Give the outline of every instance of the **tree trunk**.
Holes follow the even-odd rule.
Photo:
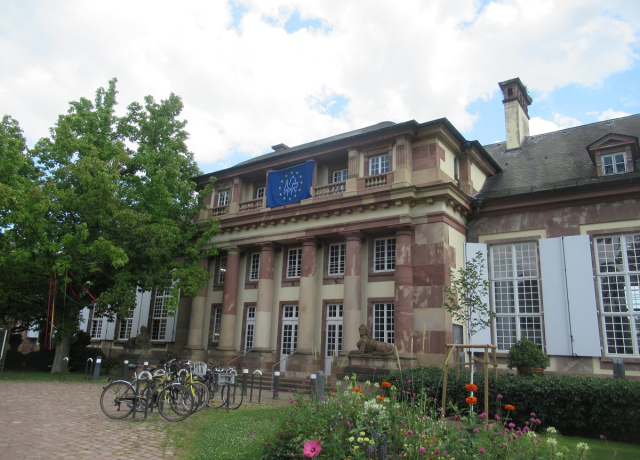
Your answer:
[[[62,369],[63,358],[68,357],[70,348],[71,336],[67,334],[62,337],[62,343],[56,346],[55,355],[53,363],[51,372],[52,374],[61,373]]]

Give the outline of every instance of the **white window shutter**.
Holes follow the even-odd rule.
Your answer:
[[[484,266],[482,267],[481,278],[488,281],[488,268],[487,245],[480,243],[465,243],[465,263],[475,257],[478,252],[482,253],[484,260]],[[492,344],[491,328],[487,327],[475,333],[472,339],[472,344]],[[482,300],[488,307],[490,304],[490,299],[488,294],[483,296]]]
[[[546,354],[551,355],[572,356],[570,333],[569,314],[567,303],[567,296],[564,259],[562,238],[540,239],[539,245],[544,322],[544,333],[546,344]]]
[[[167,316],[166,330],[165,341],[168,342],[173,342],[175,337],[176,322],[177,314],[178,316],[178,311],[176,308],[174,316]]]
[[[103,320],[103,335],[104,335],[103,339],[106,340],[114,340],[115,336],[115,325],[116,325],[115,321],[111,322],[109,322],[105,317]]]
[[[81,330],[84,332],[91,333],[88,329],[88,323],[90,315],[90,310],[88,307],[84,307],[81,311],[80,313],[79,324],[79,330]]]
[[[601,349],[597,313],[596,296],[593,279],[590,239],[588,235],[579,235],[541,240],[540,247],[543,301],[547,350],[548,355],[581,356],[601,356]]]
[[[573,355],[578,356],[601,356],[601,349],[597,310],[596,296],[591,251],[590,239],[588,235],[564,237],[564,244],[566,264],[570,319],[573,341]]]

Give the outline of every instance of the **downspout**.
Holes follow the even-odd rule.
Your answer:
[[[464,149],[462,154],[454,157],[454,179],[460,189],[461,187],[461,182],[459,176],[459,160],[464,158],[468,156],[471,145],[469,141],[465,141],[463,145],[463,149]]]

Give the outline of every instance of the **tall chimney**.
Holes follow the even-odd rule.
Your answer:
[[[526,136],[529,136],[529,123],[528,106],[532,103],[532,99],[528,94],[527,89],[518,77],[517,78],[498,83],[503,93],[503,102],[505,110],[506,134],[507,150],[519,148],[522,144]]]

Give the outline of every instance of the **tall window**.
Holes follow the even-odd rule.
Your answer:
[[[496,313],[497,344],[499,350],[508,350],[522,335],[542,346],[542,334],[539,271],[538,267],[537,244],[533,242],[493,246],[491,248],[491,280],[494,312]]]
[[[386,173],[389,171],[389,155],[388,154],[380,156],[369,158],[369,175],[376,175]]]
[[[349,170],[345,169],[344,170],[334,171],[332,177],[332,181],[333,183],[346,181],[348,177],[348,171]]]
[[[245,334],[245,351],[253,350],[254,344],[255,331],[256,319],[256,306],[252,306],[247,308],[247,314]]]
[[[213,317],[212,338],[212,342],[219,342],[220,336],[220,332],[221,314],[222,308],[218,307],[213,309]]]
[[[118,339],[123,340],[128,340],[131,336],[132,330],[133,318],[134,308],[130,308],[128,318],[120,321],[120,325],[118,335]]]
[[[287,264],[287,278],[298,278],[301,276],[302,254],[302,248],[297,248],[295,249],[289,249],[288,253]]]
[[[379,239],[374,241],[374,252],[373,256],[374,260],[373,268],[375,272],[391,271],[395,270],[395,258],[396,238],[387,238],[385,239]]]
[[[256,199],[263,198],[265,195],[265,187],[258,187],[256,190]]]
[[[394,316],[394,303],[373,303],[374,322],[373,327],[373,336],[374,340],[385,342],[393,344],[395,339]]]
[[[165,303],[167,299],[171,297],[169,290],[160,291],[156,289],[156,294],[154,303],[152,320],[151,335],[151,340],[162,341],[166,339],[167,325],[167,319],[168,315]]]
[[[332,276],[339,275],[344,275],[345,267],[346,243],[342,243],[340,244],[333,244],[329,246],[328,274],[328,275]]]
[[[260,265],[260,253],[255,253],[251,255],[249,280],[252,281],[258,281],[259,279]]]
[[[226,274],[227,256],[224,256],[220,257],[219,265],[218,280],[218,284],[224,284],[226,276]]]
[[[94,339],[100,339],[102,335],[102,332],[103,318],[94,318],[92,321],[91,334],[91,338]]]
[[[626,154],[623,152],[608,155],[604,155],[601,157],[602,163],[603,173],[604,175],[617,174],[626,172]]]
[[[230,197],[230,190],[223,190],[219,192],[218,197],[218,206],[225,206],[229,205]]]
[[[607,345],[607,353],[614,355],[639,355],[640,327],[640,233],[599,237],[595,237],[595,245],[602,326],[605,332]]]

